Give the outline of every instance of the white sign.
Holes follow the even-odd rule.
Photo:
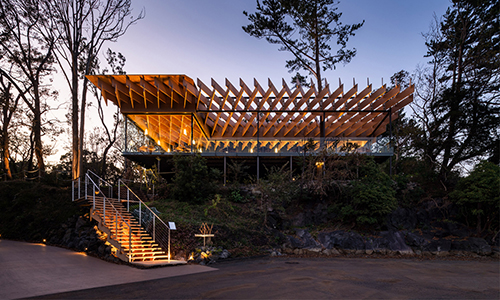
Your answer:
[[[170,230],[176,230],[176,227],[175,222],[169,222],[168,221]]]

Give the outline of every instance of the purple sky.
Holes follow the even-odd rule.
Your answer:
[[[256,0],[166,0],[133,1],[134,15],[145,7],[147,17],[134,25],[117,43],[108,45],[115,51],[122,52],[127,58],[125,69],[129,74],[186,74],[195,80],[199,78],[208,85],[212,77],[223,85],[226,77],[238,86],[238,79],[243,78],[248,85],[253,85],[253,77],[263,85],[267,85],[267,78],[271,78],[276,85],[281,84],[281,77],[289,83],[291,76],[285,67],[285,60],[290,59],[292,54],[278,51],[278,45],[272,45],[263,40],[259,40],[246,34],[240,27],[248,24],[248,19],[241,13],[245,10],[251,13],[255,11]],[[324,76],[333,86],[337,86],[339,78],[350,88],[353,78],[364,86],[368,76],[375,87],[381,85],[381,77],[387,83],[391,75],[402,69],[413,71],[418,64],[424,63],[426,50],[422,36],[428,30],[434,14],[442,16],[450,4],[450,0],[343,0],[338,7],[343,14],[341,20],[345,25],[365,20],[365,24],[349,42],[348,46],[357,48],[357,55],[347,66],[339,65],[336,70],[325,71]]]
[[[263,40],[259,40],[246,34],[241,27],[249,24],[242,11],[255,12],[256,0],[132,0],[135,16],[145,7],[147,17],[129,28],[128,32],[115,43],[104,45],[103,54],[109,46],[114,51],[123,53],[127,60],[125,69],[128,74],[186,74],[196,81],[198,77],[209,87],[211,78],[215,79],[224,87],[226,77],[238,88],[241,77],[249,86],[253,86],[253,78],[257,79],[263,87],[267,87],[267,78],[271,79],[278,88],[283,77],[288,84],[292,76],[285,67],[285,60],[292,58],[291,54],[278,51],[278,45],[272,45]],[[365,20],[365,24],[349,42],[348,46],[357,48],[357,54],[347,66],[338,65],[337,69],[324,72],[323,76],[331,85],[331,89],[336,88],[340,77],[346,88],[351,88],[354,76],[362,88],[369,77],[374,89],[380,87],[382,77],[386,84],[393,74],[402,69],[412,72],[418,64],[424,64],[426,48],[421,34],[428,31],[433,15],[442,16],[450,4],[450,0],[343,0],[339,6],[339,11],[343,13],[341,20],[344,24],[353,24]],[[92,125],[100,124],[95,108],[91,108],[87,114],[87,132],[92,131]],[[69,98],[66,83],[60,78],[55,78],[56,85],[60,86],[60,96]],[[64,120],[66,109],[50,112],[48,116]],[[108,120],[112,122],[112,115],[117,109],[111,105],[104,109]],[[57,161],[65,151],[60,151],[50,157],[48,161]],[[55,148],[60,148],[69,141],[69,137],[60,139]]]

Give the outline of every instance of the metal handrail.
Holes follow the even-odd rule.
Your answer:
[[[129,235],[129,244],[128,257],[129,263],[131,260],[132,249],[131,240],[132,234],[132,230],[131,226],[116,208],[113,203],[109,201],[98,185],[92,179],[88,173],[86,173],[85,179],[85,199],[89,195],[87,194],[88,190],[87,185],[89,179],[92,184],[93,188],[92,199],[93,197],[93,210],[95,210],[96,191],[95,193],[96,186],[99,193],[102,194],[103,202],[103,222],[106,222],[106,203],[107,201],[109,206],[110,204],[115,214],[115,237],[118,238],[118,216],[124,224],[128,227]],[[79,188],[79,196],[80,194],[80,178],[78,178]],[[91,171],[87,171],[95,175],[99,179],[101,178]]]
[[[123,182],[120,178],[118,181],[118,200],[121,201],[121,187],[122,185],[127,188],[127,211],[130,211],[129,207],[130,207],[129,203],[131,202],[135,203],[139,202],[139,222],[142,226],[142,205],[144,205],[148,212],[153,215],[153,226],[152,224],[153,231],[152,236],[153,234],[153,240],[157,241],[156,240],[156,228],[155,219],[157,218],[165,227],[168,231],[168,260],[170,260],[170,232],[171,228],[145,203],[142,200],[128,185]],[[130,201],[130,191],[133,195],[139,201]]]
[[[99,183],[102,182],[109,186],[109,198],[113,198],[113,185],[110,183],[103,179],[94,172],[88,169],[86,174],[90,179],[89,173],[95,176],[99,181]],[[99,185],[100,187],[100,184]]]

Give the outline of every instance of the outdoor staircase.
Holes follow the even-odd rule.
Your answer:
[[[90,217],[97,221],[99,230],[105,234],[108,242],[115,248],[114,255],[120,259],[127,262],[148,264],[155,263],[170,263],[170,228],[124,183],[119,180],[118,198],[113,198],[113,187],[90,170],[83,179],[74,180],[72,188],[73,196],[73,201],[78,201],[83,204],[90,205]],[[138,218],[130,212],[133,207],[140,213]],[[125,195],[124,199],[120,195]]]
[[[107,198],[108,213],[104,217],[104,201],[96,201],[96,207],[91,209],[91,217],[99,223],[98,228],[108,236],[108,242],[117,248],[116,256],[125,261],[136,262],[168,260],[168,254],[154,241],[152,237],[139,223],[131,213],[127,211],[123,204],[114,198]],[[110,203],[116,210],[114,215],[109,208]],[[92,207],[93,199],[88,199]]]

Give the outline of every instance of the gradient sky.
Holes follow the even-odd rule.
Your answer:
[[[146,18],[129,28],[128,32],[115,43],[108,45],[112,50],[123,53],[127,59],[125,70],[130,74],[186,74],[195,80],[199,78],[209,85],[212,77],[224,86],[224,79],[228,78],[235,86],[239,86],[238,78],[242,78],[249,86],[253,85],[253,78],[257,79],[263,86],[267,86],[267,78],[271,78],[276,85],[280,85],[283,77],[288,83],[292,75],[285,67],[285,60],[292,58],[291,53],[278,51],[278,46],[250,36],[243,31],[241,27],[250,23],[242,11],[255,12],[256,0],[145,0],[133,2],[135,16],[143,7],[146,11]],[[425,63],[426,48],[421,34],[428,31],[434,14],[442,16],[450,4],[450,0],[343,0],[339,5],[339,11],[343,13],[341,20],[344,24],[351,24],[365,20],[365,24],[349,42],[347,46],[357,48],[357,54],[348,65],[338,65],[336,70],[328,70],[322,74],[333,86],[337,86],[339,78],[350,88],[353,78],[364,85],[368,77],[375,87],[380,86],[382,77],[386,83],[394,73],[402,69],[413,71],[418,64]]]
[[[124,70],[129,74],[184,74],[189,76],[196,82],[198,77],[210,87],[212,78],[218,81],[221,86],[225,86],[226,77],[238,88],[240,77],[251,87],[255,77],[264,88],[269,77],[278,88],[284,78],[288,84],[292,76],[285,67],[285,61],[292,58],[291,53],[278,51],[279,46],[251,37],[242,30],[242,26],[249,25],[248,19],[241,13],[245,10],[251,13],[255,12],[256,0],[132,0],[133,14],[137,15],[144,8],[147,16],[132,27],[115,43],[104,45],[103,54],[109,46],[113,51],[123,53],[127,60]],[[337,87],[340,78],[345,85],[343,89],[351,89],[354,77],[362,88],[369,78],[375,89],[381,86],[382,80],[387,84],[393,74],[403,69],[411,72],[420,64],[425,64],[426,49],[422,33],[428,32],[434,14],[440,17],[452,3],[448,0],[343,0],[339,5],[339,11],[343,13],[341,20],[344,24],[352,24],[365,20],[365,24],[348,43],[348,47],[357,48],[357,54],[350,63],[344,66],[338,64],[337,69],[323,72],[323,78],[327,79],[333,89]],[[93,125],[100,124],[95,108],[91,108],[87,114],[87,132],[91,131]],[[70,94],[65,83],[60,83],[60,97],[69,99]],[[63,120],[67,109],[52,111],[48,115]],[[105,109],[108,121],[112,122],[112,115],[117,109],[111,105]],[[56,162],[65,151],[59,151],[47,160]],[[58,142],[57,149],[69,141],[69,137]],[[63,78],[56,79],[56,83]]]

